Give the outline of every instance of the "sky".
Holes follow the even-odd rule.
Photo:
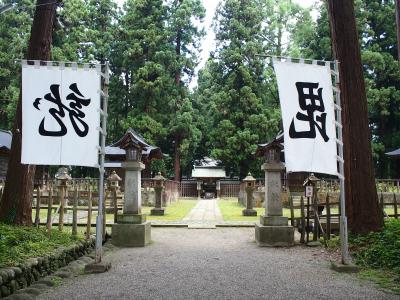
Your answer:
[[[215,47],[214,38],[215,40],[215,35],[211,27],[212,22],[215,12],[217,6],[220,0],[202,0],[204,6],[206,10],[206,15],[204,25],[206,32],[207,33],[202,43],[202,49],[200,61],[199,66],[195,69],[199,70],[203,67],[209,56],[210,51],[212,51]],[[316,0],[293,0],[293,2],[297,3],[304,7],[310,7]],[[191,82],[191,87],[197,85],[196,79],[195,77],[192,83]],[[126,0],[115,0],[121,6]]]

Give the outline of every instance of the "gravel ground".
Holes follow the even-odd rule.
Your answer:
[[[358,280],[354,275],[336,273],[330,270],[326,255],[319,249],[298,246],[291,248],[260,248],[254,243],[254,228],[220,228],[212,230],[177,228],[152,228],[153,245],[143,248],[129,248],[113,250],[108,257],[112,264],[111,270],[106,273],[94,275],[84,275],[64,280],[61,286],[52,289],[38,297],[38,299],[261,299],[400,299],[400,297],[380,291],[370,283]]]

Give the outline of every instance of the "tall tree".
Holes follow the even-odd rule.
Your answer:
[[[15,75],[19,73],[20,65],[15,63],[15,60],[23,57],[26,53],[28,45],[34,10],[34,0],[24,0],[14,4],[12,9],[7,11],[0,16],[0,128],[11,130],[13,126],[15,112],[18,101],[19,93],[20,77]],[[0,1],[0,6],[16,2],[11,0],[6,1]]]
[[[395,9],[396,16],[395,14],[396,20],[396,24],[397,42],[397,47],[398,59],[400,62],[400,0],[394,0],[395,2],[396,11]]]
[[[20,93],[13,130],[13,136],[5,187],[0,206],[0,221],[17,224],[31,225],[32,221],[32,213],[31,206],[35,165],[22,165],[20,161],[21,159],[21,142],[22,138],[21,134],[22,124],[22,94]],[[54,0],[38,0],[36,6],[27,55],[27,60],[50,60],[52,39],[53,22],[55,17],[56,3]]]
[[[253,166],[254,162],[253,154],[257,143],[266,142],[278,129],[278,120],[274,118],[274,110],[268,109],[264,97],[264,85],[267,81],[264,77],[264,60],[256,55],[265,52],[263,36],[261,35],[265,13],[262,1],[234,0],[226,0],[219,4],[214,22],[214,30],[216,34],[217,48],[206,66],[208,71],[202,74],[201,79],[206,81],[199,83],[199,92],[204,95],[202,99],[207,109],[207,114],[212,122],[209,140],[209,146],[212,150],[211,155],[220,160],[227,166],[228,171],[244,177]]]
[[[120,94],[121,98],[117,100],[121,123],[124,128],[131,127],[141,132],[150,143],[157,143],[166,136],[166,130],[163,124],[161,109],[166,106],[168,92],[173,82],[173,78],[168,71],[168,67],[174,56],[173,45],[168,42],[168,32],[166,27],[167,15],[167,10],[162,0],[128,0],[124,5],[125,15],[121,17],[120,30],[111,59],[113,71],[115,75],[111,86],[113,90]]]
[[[355,233],[363,233],[381,229],[383,222],[383,215],[379,208],[372,158],[371,141],[371,135],[368,122],[367,100],[356,24],[353,1],[343,0],[328,0],[328,7],[331,26],[334,55],[340,62],[340,83],[342,104],[345,171],[345,179],[346,211],[349,223],[349,229]]]
[[[174,74],[174,86],[169,101],[171,110],[170,117],[169,132],[174,145],[174,177],[175,181],[180,181],[181,177],[181,157],[190,144],[194,144],[198,143],[200,134],[193,121],[193,111],[191,102],[188,97],[188,83],[194,74],[194,69],[198,62],[199,42],[205,32],[195,23],[200,23],[203,21],[205,14],[204,8],[199,0],[173,0],[170,4],[169,29],[171,36],[171,40],[175,48],[175,59],[172,67]]]

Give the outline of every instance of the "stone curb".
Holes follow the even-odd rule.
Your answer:
[[[57,280],[68,276],[65,272],[70,272],[77,269],[77,263],[70,268],[71,262],[75,263],[77,259],[88,254],[93,250],[95,243],[95,237],[88,240],[80,241],[75,244],[68,247],[60,247],[48,256],[28,259],[28,260],[16,267],[0,268],[0,298],[9,297],[6,299],[32,299],[36,297],[35,293],[50,286],[54,285]],[[58,273],[62,270],[65,273]],[[48,276],[54,273],[55,276]],[[82,260],[81,263],[87,263]]]

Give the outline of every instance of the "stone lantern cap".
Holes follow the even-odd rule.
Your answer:
[[[305,180],[303,184],[303,186],[312,185],[316,184],[316,183],[321,180],[315,176],[314,173],[310,173],[312,174],[307,178]]]
[[[254,182],[257,180],[252,176],[253,175],[249,172],[247,176],[243,179],[243,182]]]
[[[127,131],[122,138],[112,145],[112,146],[127,150],[126,149],[136,148],[141,150],[148,147],[151,147],[144,139],[143,137],[130,128]]]
[[[110,177],[109,175],[107,179],[109,182],[114,182],[118,181],[117,182],[122,180],[118,175],[114,169],[111,174],[110,173]]]
[[[161,175],[161,172],[158,172],[156,176],[154,176],[153,180],[156,181],[164,181],[166,180],[164,176]]]
[[[65,167],[60,167],[55,175],[55,178],[58,180],[63,181],[67,181],[72,179],[70,175],[68,173],[68,169]]]
[[[263,144],[258,144],[255,154],[256,157],[263,157],[267,156],[268,151],[272,149],[280,151],[284,148],[280,141],[279,141],[275,139],[271,142]]]
[[[161,172],[157,172],[159,173],[152,179],[157,182],[158,181],[164,181],[167,179],[165,178],[161,175]]]

